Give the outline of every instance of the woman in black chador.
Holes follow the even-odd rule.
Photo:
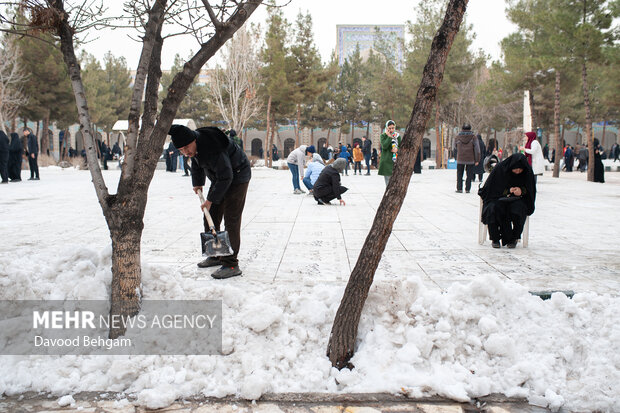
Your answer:
[[[525,156],[520,152],[505,159],[494,167],[482,188],[477,192],[483,201],[483,206],[481,219],[484,224],[488,225],[489,233],[494,248],[500,248],[500,241],[509,248],[515,248],[522,231],[526,218],[534,212],[535,207],[536,187],[533,172]]]

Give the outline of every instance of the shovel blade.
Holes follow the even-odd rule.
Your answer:
[[[200,233],[202,250],[202,255],[208,257],[212,257],[225,256],[232,255],[234,252],[232,248],[228,234],[226,231],[219,231],[215,237],[212,233]]]

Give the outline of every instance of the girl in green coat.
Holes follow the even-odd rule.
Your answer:
[[[395,122],[392,120],[387,120],[384,132],[380,135],[381,154],[379,164],[379,169],[378,174],[384,176],[386,187],[393,172],[394,163],[397,157],[398,149],[401,143],[401,138],[398,132],[395,131]]]

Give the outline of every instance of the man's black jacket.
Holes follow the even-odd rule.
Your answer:
[[[365,156],[369,156],[371,155],[372,145],[372,141],[368,139],[366,139],[366,140],[363,144],[362,151]]]
[[[316,198],[319,198],[329,196],[333,194],[340,201],[342,192],[340,183],[341,181],[339,172],[330,165],[329,165],[323,169],[313,187],[313,193]]]
[[[245,153],[228,137],[217,127],[204,127],[196,130],[197,134],[196,142],[197,146],[197,154],[192,159],[191,171],[192,175],[192,183],[194,187],[204,186],[207,177],[212,182],[206,198],[214,204],[220,204],[223,200],[228,189],[232,185],[250,182],[251,176],[251,169],[249,161]]]

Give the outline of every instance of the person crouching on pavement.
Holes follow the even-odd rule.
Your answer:
[[[234,253],[230,256],[210,257],[198,263],[198,267],[203,268],[217,266],[222,266],[211,275],[217,279],[224,279],[242,274],[237,258],[240,247],[240,237],[241,221],[251,174],[250,163],[245,153],[228,137],[217,127],[203,127],[194,131],[182,125],[172,125],[169,133],[176,148],[184,155],[192,158],[191,167],[191,176],[194,193],[202,190],[207,178],[211,181],[205,203],[201,205],[201,212],[203,207],[208,209],[212,217],[216,231],[220,231],[220,225],[223,217]],[[203,217],[205,232],[209,232],[206,218]]]
[[[346,205],[345,201],[340,196],[349,189],[340,184],[341,180],[340,175],[344,170],[348,161],[344,158],[338,158],[331,164],[325,167],[314,184],[313,193],[315,199],[319,205],[330,204],[330,201],[337,198],[342,206]]]

